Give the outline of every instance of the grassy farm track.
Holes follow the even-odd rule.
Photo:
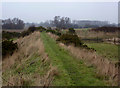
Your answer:
[[[53,82],[53,85],[58,86],[72,86],[70,85],[75,86],[102,86],[106,85],[105,81],[103,79],[99,79],[96,74],[95,69],[93,66],[86,66],[83,61],[78,60],[76,59],[68,53],[69,52],[60,47],[56,44],[56,41],[51,38],[45,33],[43,33],[45,32],[41,33],[41,37],[43,41],[45,48],[45,50],[50,58],[52,63],[56,68],[57,66],[58,72],[59,70],[59,75],[55,76],[55,78]]]

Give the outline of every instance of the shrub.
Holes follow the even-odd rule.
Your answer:
[[[45,31],[47,32],[51,32],[49,33],[55,34],[55,32],[57,31],[48,29],[48,30]]]
[[[32,26],[33,27],[29,27],[28,30],[22,32],[21,35],[23,37],[27,36],[37,30],[36,27]]]
[[[3,40],[6,39],[8,40],[13,38],[17,38],[21,36],[21,34],[17,32],[12,32],[2,31],[2,38]]]
[[[69,28],[69,31],[67,31],[71,34],[75,34],[75,32],[74,28]]]
[[[67,45],[70,44],[74,44],[76,46],[82,46],[83,43],[81,41],[77,35],[68,34],[64,34],[60,36],[57,40],[58,41],[60,41]]]
[[[78,36],[74,34],[75,35],[71,34],[64,34],[60,36],[57,40],[57,41],[61,41],[63,43],[67,45],[72,44],[74,44],[75,47],[80,47],[88,49],[88,50],[92,50],[97,51],[93,48],[90,48],[86,45],[82,43]]]
[[[45,31],[48,32],[49,32],[58,36],[62,35],[61,34],[60,32],[56,30],[49,29]]]
[[[54,33],[58,36],[61,36],[61,33],[59,32]]]
[[[28,36],[30,33],[29,31],[23,31],[21,34],[22,37]]]
[[[41,26],[35,28],[37,29],[37,30],[41,32],[43,31],[47,31],[45,30],[47,29]]]
[[[32,26],[33,27],[29,27],[28,30],[30,33],[34,32],[36,29],[36,27]]]
[[[6,41],[2,41],[2,55],[3,57],[7,55],[12,55],[15,50],[18,49],[17,43],[13,43],[13,41],[5,40]]]

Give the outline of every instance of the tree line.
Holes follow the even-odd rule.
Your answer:
[[[47,27],[51,27],[55,28],[53,27],[60,29],[76,28],[95,28],[105,26],[109,26],[107,27],[112,26],[112,27],[116,25],[108,24],[108,22],[100,21],[84,21],[76,20],[70,21],[72,20],[68,17],[64,17],[56,16],[52,19],[54,20],[50,20],[43,22],[35,24],[37,23],[24,23],[24,21],[18,18],[17,18],[2,20],[2,29],[19,29],[30,28],[28,27],[33,26],[39,27],[40,26]]]
[[[59,29],[63,29],[74,28],[94,28],[106,26],[109,27],[114,27],[112,26],[116,27],[116,25],[114,24],[109,24],[109,22],[105,21],[96,21],[82,20],[72,20],[68,17],[64,17],[56,16],[52,19],[54,20],[48,20],[44,22],[42,22],[38,24],[34,23],[35,26],[52,27],[55,27]],[[31,25],[33,25],[32,23]]]
[[[12,19],[8,19],[2,20],[2,29],[23,29],[25,25],[24,21],[18,18],[14,18]]]

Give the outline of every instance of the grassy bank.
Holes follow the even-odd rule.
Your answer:
[[[49,58],[48,58],[46,53],[44,51],[44,46],[41,40],[40,39],[40,32],[35,32],[30,35],[23,38],[18,39],[17,42],[19,46],[18,47],[18,51],[15,52],[11,55],[13,56],[5,57],[5,58],[2,63],[2,70],[3,86],[44,86],[50,84],[51,80],[50,79],[54,77],[50,74],[53,74],[54,69],[52,69],[53,67],[51,63]],[[49,74],[51,77],[48,77]]]

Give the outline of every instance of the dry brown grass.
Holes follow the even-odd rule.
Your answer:
[[[102,39],[109,38],[113,38],[113,37],[117,38],[119,34],[117,33],[119,32],[115,32],[109,33],[101,32],[89,31],[85,30],[87,31],[83,30],[76,30],[77,35],[81,38],[98,38],[96,37],[100,38],[104,38]]]
[[[59,75],[59,73],[56,67],[50,66],[50,70],[49,70],[44,78],[44,86],[53,86],[51,85],[54,79],[54,75],[55,76]]]

